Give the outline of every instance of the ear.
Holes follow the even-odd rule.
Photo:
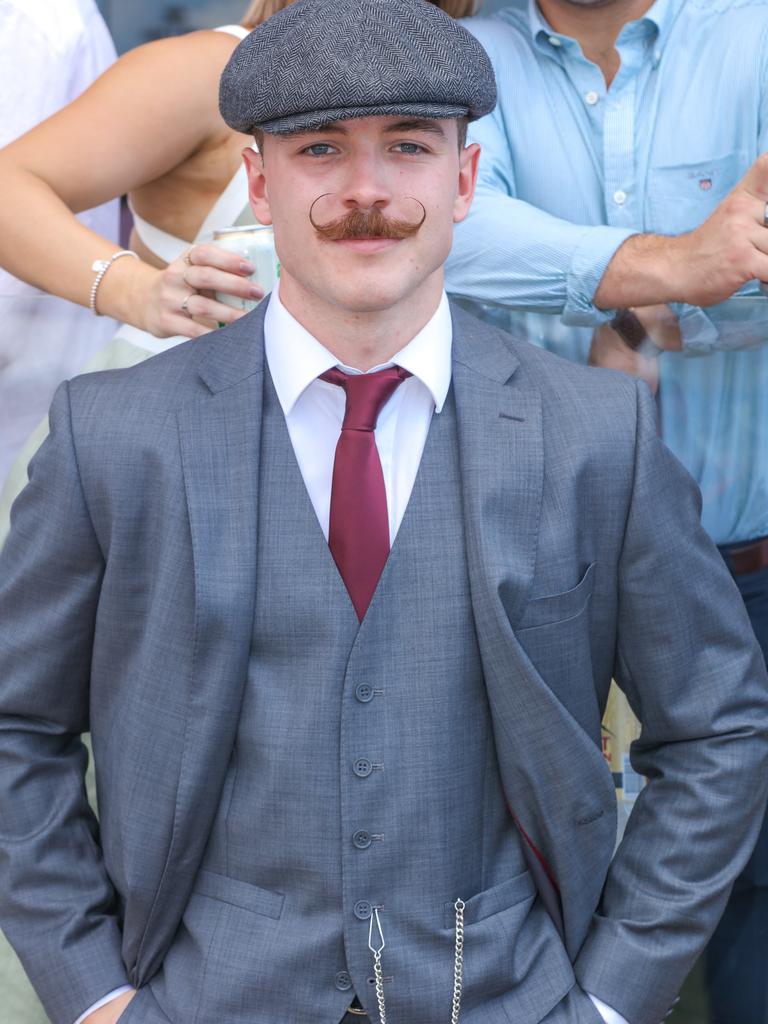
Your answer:
[[[271,224],[272,220],[267,191],[263,155],[249,146],[242,153],[248,177],[248,190],[250,204],[257,221],[262,224]]]
[[[468,214],[474,196],[478,172],[480,149],[479,144],[473,144],[464,148],[459,155],[459,170],[457,194],[454,203],[454,223],[458,223],[465,219]]]

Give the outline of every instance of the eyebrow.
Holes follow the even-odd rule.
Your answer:
[[[393,134],[396,133],[412,131],[422,131],[431,133],[439,136],[445,138],[446,134],[440,122],[430,119],[414,118],[400,121],[390,125],[385,128],[385,132]]]

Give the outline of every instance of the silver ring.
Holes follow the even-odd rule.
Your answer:
[[[193,290],[185,298],[181,304],[180,310],[187,316],[190,317],[192,316],[188,308],[188,303],[192,296],[197,294],[197,292]]]

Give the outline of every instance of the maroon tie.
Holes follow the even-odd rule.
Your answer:
[[[380,411],[402,381],[412,375],[398,366],[368,374],[350,375],[334,368],[321,375],[320,379],[344,388],[346,395],[346,408],[334,461],[330,510],[329,545],[360,622],[364,617],[386,562],[390,550],[387,499],[381,463],[375,441],[374,432]]]

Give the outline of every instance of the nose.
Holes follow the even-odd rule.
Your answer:
[[[392,192],[385,162],[372,152],[357,153],[346,166],[344,180],[339,194],[345,208],[368,210],[375,208],[383,209],[392,201]]]

